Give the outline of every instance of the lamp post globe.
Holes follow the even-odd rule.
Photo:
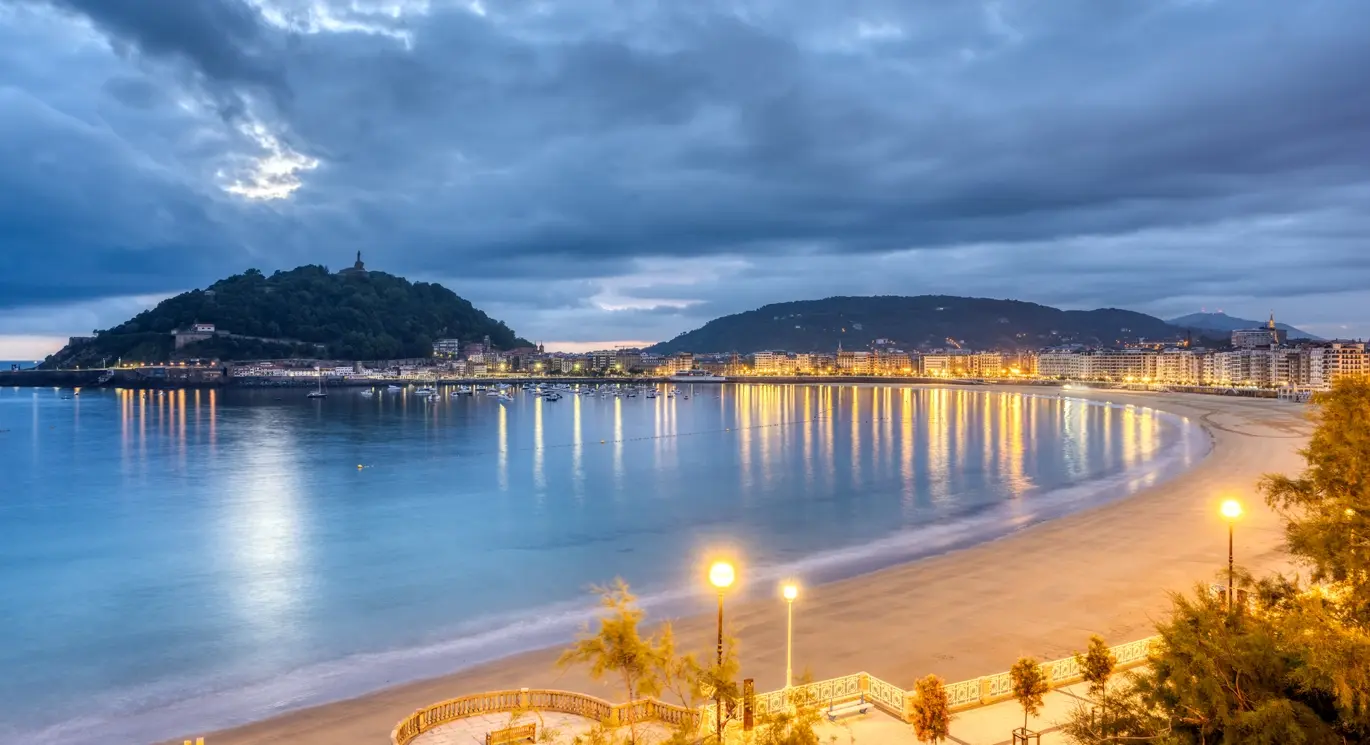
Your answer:
[[[709,582],[718,590],[717,665],[720,671],[723,663],[723,637],[724,607],[723,603],[725,590],[733,584],[736,578],[736,572],[732,564],[726,561],[716,561],[710,566],[708,574]],[[720,743],[723,741],[721,691],[715,680],[715,731]]]
[[[731,586],[735,579],[735,569],[729,562],[723,561],[717,561],[710,566],[709,573],[709,578],[710,582],[713,586],[721,591]]]

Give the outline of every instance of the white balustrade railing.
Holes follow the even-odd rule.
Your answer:
[[[694,724],[711,731],[715,724],[713,702],[693,710],[648,699],[617,705],[591,696],[565,691],[524,689],[519,691],[498,691],[457,698],[420,709],[397,725],[392,734],[392,745],[406,745],[422,733],[444,723],[480,714],[531,709],[569,713],[614,725],[635,721],[657,720],[671,725]],[[752,712],[760,719],[786,710],[790,705],[821,706],[843,703],[863,696],[878,708],[902,720],[908,720],[907,704],[915,694],[863,672],[753,695]],[[951,711],[970,709],[1012,698],[1011,674],[1004,672],[946,684]],[[1120,670],[1143,664],[1160,637],[1150,637],[1110,648]],[[1041,663],[1053,688],[1080,681],[1081,669],[1074,657]]]

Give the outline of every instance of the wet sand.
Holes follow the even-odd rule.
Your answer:
[[[1255,492],[1255,482],[1263,472],[1296,473],[1303,465],[1296,452],[1308,439],[1307,407],[1279,401],[1182,394],[1127,394],[1114,391],[1090,391],[1071,395],[1147,406],[1187,416],[1206,427],[1213,440],[1213,451],[1191,470],[1127,499],[1027,528],[1006,538],[806,590],[795,606],[794,661],[796,676],[806,669],[817,679],[864,671],[905,688],[931,672],[953,681],[1005,670],[1020,654],[1055,660],[1083,647],[1092,632],[1116,644],[1153,634],[1153,621],[1168,609],[1167,593],[1217,578],[1226,568],[1227,534],[1217,508],[1223,498],[1238,497],[1248,509],[1235,530],[1237,564],[1257,572],[1289,569],[1277,521]],[[466,693],[521,687],[567,688],[619,700],[623,696],[575,671],[560,672],[553,664],[559,650],[538,650],[438,678],[395,686],[362,697],[292,712],[207,736],[207,745],[384,745],[396,723],[419,707]],[[730,623],[740,639],[743,675],[755,678],[758,692],[781,687],[785,663],[785,606],[779,598],[736,601],[727,607]],[[681,649],[711,652],[716,620],[710,607],[702,607],[700,615],[674,620]]]

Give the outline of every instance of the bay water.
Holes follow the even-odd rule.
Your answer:
[[[446,389],[430,400],[405,392],[334,389],[326,399],[310,400],[299,389],[202,391],[0,389],[0,715],[0,743],[139,743],[236,724],[568,640],[595,611],[587,587],[621,576],[631,583],[654,618],[709,610],[703,567],[716,554],[738,559],[743,592],[772,592],[780,578],[825,582],[990,539],[1055,516],[1126,496],[1184,469],[1206,454],[1210,440],[1193,422],[1142,407],[1085,401],[1050,393],[958,387],[727,384],[686,386],[681,395],[567,395],[553,402],[519,391],[509,403]]]

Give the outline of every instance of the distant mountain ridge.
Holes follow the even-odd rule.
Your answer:
[[[1264,327],[1267,322],[1250,320],[1231,316],[1221,312],[1198,312],[1171,319],[1167,322],[1178,327],[1229,333],[1233,330],[1259,328]],[[1276,327],[1287,332],[1288,338],[1293,339],[1321,340],[1319,337],[1284,323],[1276,322]]]
[[[784,350],[794,352],[831,351],[840,343],[849,349],[861,349],[879,339],[887,339],[907,349],[947,347],[949,338],[968,348],[991,349],[1037,348],[1070,343],[1107,345],[1144,340],[1172,340],[1185,338],[1185,331],[1158,318],[1133,311],[1109,308],[1086,311],[1066,311],[1031,302],[936,295],[916,296],[847,296],[772,304],[751,311],[717,318],[701,327],[647,348],[653,353],[698,352],[729,352],[750,353],[767,350]]]
[[[231,360],[299,357],[350,360],[372,360],[429,357],[434,339],[457,338],[467,342],[482,341],[487,335],[497,349],[532,346],[501,322],[491,318],[446,287],[364,269],[359,256],[355,267],[332,274],[324,266],[308,265],[266,276],[254,268],[219,281],[206,288],[179,294],[119,325],[68,345],[45,361],[44,367],[94,366],[106,361],[163,362],[173,359],[200,358]],[[172,332],[198,324],[215,324],[217,333],[177,349]]]

